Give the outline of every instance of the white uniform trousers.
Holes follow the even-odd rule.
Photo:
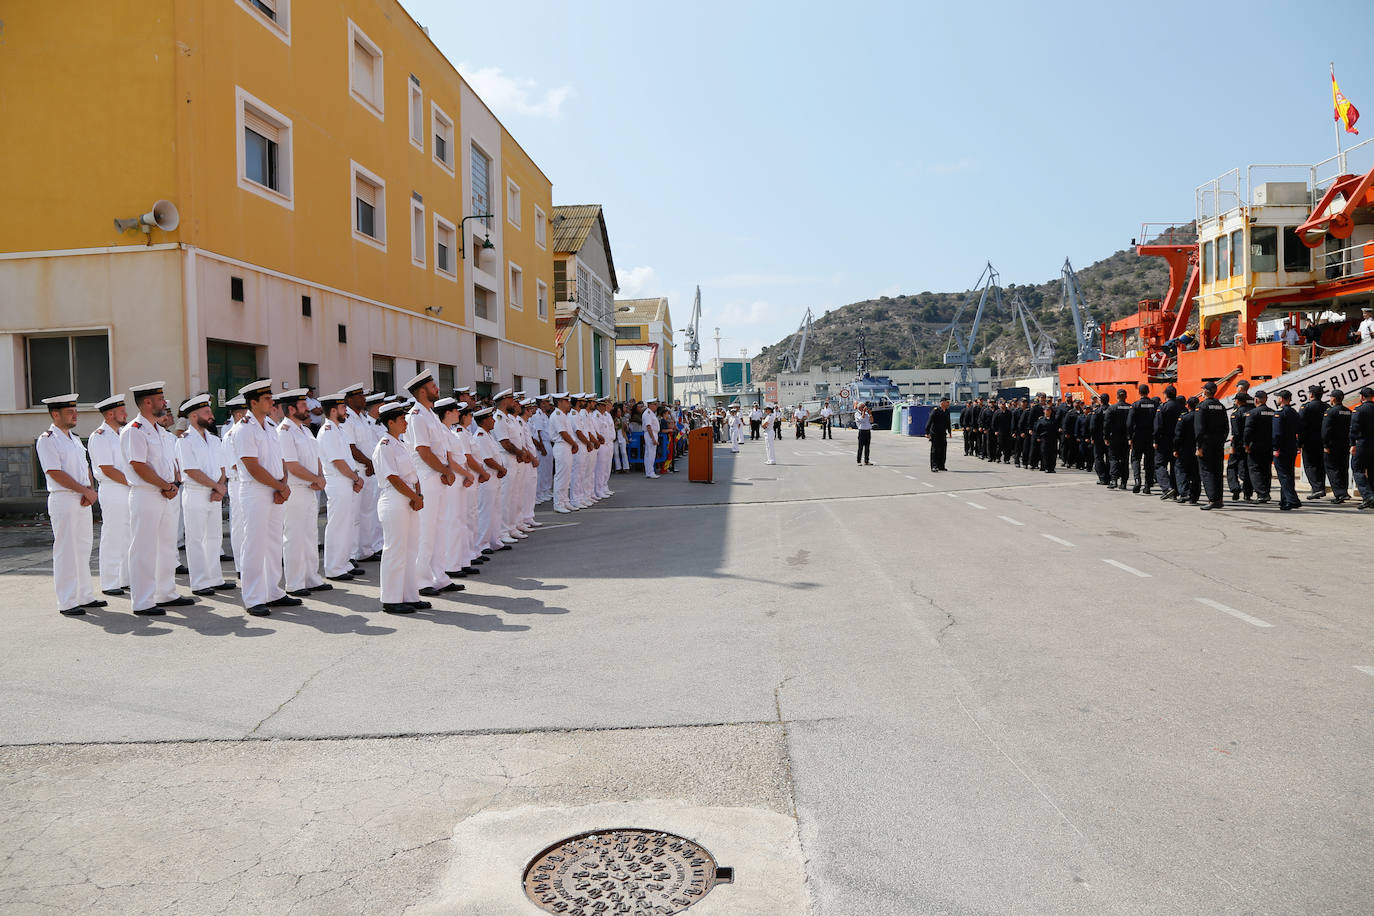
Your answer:
[[[355,556],[358,546],[359,514],[367,488],[355,493],[350,478],[331,474],[326,476],[327,512],[324,547],[324,575],[334,577],[342,576],[351,569],[350,559]]]
[[[193,590],[210,588],[224,583],[220,559],[223,540],[221,502],[210,501],[211,490],[194,484],[183,485],[181,496],[181,505],[186,536],[186,561],[189,573],[189,583]]]
[[[536,491],[536,504],[551,500],[553,493],[554,461],[552,451],[539,457],[540,465],[537,470]]]
[[[129,548],[130,594],[133,610],[143,610],[177,597],[175,575],[177,557],[175,543],[179,505],[175,499],[169,501],[160,492],[149,487],[129,487],[129,509],[131,534]]]
[[[440,523],[448,495],[440,491],[446,490],[438,474],[423,472],[419,475],[419,485],[425,506],[419,511],[418,530],[415,540],[413,558],[417,588],[431,587],[438,589],[449,585],[452,581],[446,574],[445,563],[448,558],[444,553],[443,540],[440,534]]]
[[[499,536],[493,544],[492,532],[495,525],[494,517],[498,516],[500,489],[498,482],[494,475],[487,483],[480,485],[478,496],[478,516],[475,549],[479,555],[483,549],[494,549],[501,546]]]
[[[54,538],[53,555],[53,578],[59,610],[67,610],[95,600],[90,565],[93,540],[93,516],[91,506],[80,506],[81,497],[79,493],[64,488],[50,491],[46,502]]]
[[[522,505],[521,522],[528,523],[534,521],[534,514],[537,498],[538,476],[539,470],[530,465],[525,465],[525,478],[522,493],[523,501]],[[540,469],[544,465],[541,457],[540,462]]]
[[[418,602],[417,566],[414,556],[418,541],[421,512],[414,511],[406,498],[389,486],[378,499],[378,514],[383,533],[383,549],[381,561],[380,581],[381,601],[386,604]]]
[[[613,450],[613,446],[610,442],[596,450],[595,472],[594,477],[594,487],[596,495],[601,498],[610,497],[609,480]]]
[[[99,549],[100,586],[103,591],[127,587],[129,583],[128,550],[130,534],[128,486],[111,482],[100,484],[98,492],[102,518],[102,524]]]
[[[241,574],[242,570],[243,540],[246,515],[243,503],[244,479],[240,477],[229,481],[230,501],[230,528],[231,550],[236,571]]]
[[[569,445],[560,438],[553,451],[554,471],[552,494],[555,509],[571,510],[570,494],[573,466],[575,458]]]
[[[626,440],[621,436],[617,435],[614,445],[614,470],[628,470],[629,466]]]
[[[497,535],[498,539],[513,530],[515,526],[515,503],[516,481],[521,465],[512,458],[507,466],[507,474],[499,480],[499,502],[497,526]]]
[[[775,437],[772,432],[766,432],[763,436],[765,448],[765,462],[772,465],[776,460],[775,449]]]
[[[444,537],[446,550],[444,567],[446,571],[457,571],[470,564],[471,556],[472,527],[469,522],[469,502],[475,491],[470,487],[464,487],[461,477],[449,490],[449,508],[441,525],[441,533]]]
[[[364,476],[364,486],[358,495],[358,508],[355,526],[357,534],[354,558],[360,559],[373,555],[383,549],[383,534],[379,514],[379,488],[376,476]]]
[[[243,603],[246,609],[282,598],[285,593],[281,585],[283,570],[285,506],[276,504],[273,499],[273,490],[255,481],[240,484],[245,527],[240,586]]]
[[[284,535],[283,558],[285,573],[285,588],[288,592],[311,588],[323,584],[323,579],[320,574],[320,557],[318,549],[318,493],[307,486],[292,486],[290,498],[284,507]]]
[[[656,475],[654,466],[657,453],[657,444],[656,437],[652,437],[646,433],[643,437],[643,452],[645,473],[647,477],[652,477]]]
[[[572,458],[572,477],[570,485],[570,499],[572,507],[580,509],[590,505],[590,500],[586,491],[585,482],[585,472],[590,453],[584,445]]]
[[[603,449],[598,448],[587,453],[582,469],[582,484],[585,504],[592,505],[598,498],[594,477],[599,457]]]

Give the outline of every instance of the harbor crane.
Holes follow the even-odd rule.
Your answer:
[[[1013,295],[1011,302],[1014,312],[1013,323],[1019,319],[1025,335],[1030,355],[1030,372],[1032,376],[1047,376],[1053,372],[1055,363],[1055,345],[1052,336],[1046,332],[1033,315],[1018,293]]]
[[[685,344],[688,361],[688,371],[690,376],[696,376],[701,374],[702,365],[700,358],[700,324],[702,311],[700,287],[697,285],[692,311],[686,327],[682,331],[685,336]],[[699,383],[697,383],[698,394],[701,395]],[[701,397],[699,402],[705,399]]]
[[[1101,348],[1101,328],[1087,311],[1086,303],[1080,304],[1082,295],[1076,275],[1067,256],[1061,271],[1061,309],[1067,305],[1071,312],[1075,330],[1076,350],[1076,363],[1102,360],[1103,356]]]
[[[947,365],[955,366],[957,370],[951,397],[957,402],[962,400],[967,392],[970,397],[978,397],[978,386],[972,375],[973,361],[973,348],[976,344],[978,331],[986,310],[989,293],[993,295],[996,310],[1000,313],[1003,307],[999,274],[989,261],[976,283],[955,314],[948,328],[949,336],[943,361]],[[960,325],[961,318],[977,296],[977,308],[970,326],[965,332]]]
[[[807,338],[812,325],[813,313],[808,306],[798,330],[780,360],[780,371],[789,372],[797,372],[802,370]]]

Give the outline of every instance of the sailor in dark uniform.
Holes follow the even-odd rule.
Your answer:
[[[925,436],[930,442],[930,466],[932,472],[946,471],[947,441],[951,431],[949,416],[949,398],[942,398],[938,407],[931,411],[925,429]]]
[[[1199,402],[1196,397],[1190,397],[1186,402],[1175,423],[1174,442],[1176,492],[1175,501],[1180,504],[1197,504],[1200,496],[1201,484],[1199,473],[1199,461],[1196,449],[1195,415]]]
[[[976,425],[976,406],[972,401],[966,400],[963,405],[961,412],[960,423],[965,456],[971,456],[973,452],[973,435],[972,431]]]
[[[1273,451],[1273,460],[1280,487],[1280,509],[1286,511],[1303,506],[1296,491],[1295,465],[1301,446],[1301,419],[1299,414],[1292,406],[1292,393],[1285,388],[1277,393],[1278,405],[1273,423],[1274,434]]]
[[[1199,469],[1202,485],[1207,497],[1207,503],[1200,507],[1203,511],[1224,508],[1223,483],[1225,447],[1229,426],[1226,408],[1215,396],[1217,387],[1213,381],[1204,385],[1205,396],[1194,413],[1195,453],[1199,460]]]
[[[1324,401],[1323,388],[1317,384],[1308,387],[1309,399],[1299,412],[1301,422],[1302,458],[1304,473],[1310,487],[1308,498],[1313,499],[1325,498],[1326,492],[1325,462],[1322,440],[1322,423],[1327,407]]]
[[[1043,409],[1043,416],[1037,422],[1035,426],[1035,434],[1040,449],[1041,471],[1045,473],[1056,473],[1058,441],[1060,433],[1059,425],[1054,416],[1054,408],[1047,404]]]
[[[1226,462],[1226,473],[1232,501],[1240,500],[1243,492],[1246,503],[1253,499],[1253,489],[1247,469],[1246,455],[1244,445],[1244,434],[1245,418],[1252,407],[1252,400],[1246,391],[1238,391],[1235,396],[1229,422],[1230,430],[1230,452]]]
[[[1268,404],[1267,393],[1261,389],[1255,393],[1255,406],[1245,415],[1244,428],[1244,446],[1248,475],[1255,493],[1257,503],[1268,503],[1271,498],[1273,454],[1273,429],[1276,413]]]
[[[998,408],[993,418],[993,431],[996,443],[996,449],[992,460],[1010,464],[1013,447],[1013,428],[1014,416],[1007,402],[999,402]]]
[[[1092,412],[1090,425],[1094,454],[1094,469],[1097,476],[1099,485],[1111,485],[1106,438],[1106,428],[1107,414],[1110,409],[1109,396],[1104,393],[1097,396],[1097,404]]]
[[[1127,435],[1130,445],[1130,464],[1133,483],[1132,493],[1151,494],[1154,480],[1153,465],[1153,449],[1154,419],[1158,406],[1157,400],[1149,395],[1149,386],[1141,383],[1138,388],[1139,396],[1128,410],[1127,425]]]
[[[1323,418],[1322,437],[1326,477],[1331,486],[1333,503],[1340,504],[1348,500],[1348,474],[1350,463],[1350,429],[1352,412],[1343,405],[1344,392],[1336,388],[1330,394],[1329,406]]]
[[[1130,408],[1126,401],[1127,393],[1124,388],[1116,391],[1116,402],[1110,406],[1106,415],[1104,434],[1109,456],[1109,488],[1125,490],[1127,485],[1130,442],[1128,434],[1128,420]]]
[[[1361,498],[1360,510],[1374,509],[1374,486],[1370,480],[1374,472],[1374,389],[1365,386],[1360,392],[1362,401],[1353,412],[1350,429],[1352,475]]]
[[[1177,394],[1176,386],[1168,385],[1164,391],[1165,398],[1156,411],[1154,422],[1155,479],[1162,490],[1161,499],[1172,499],[1178,495],[1175,474],[1174,438],[1179,416],[1185,411],[1187,405]]]

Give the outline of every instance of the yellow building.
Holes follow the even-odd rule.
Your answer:
[[[617,361],[627,363],[636,380],[634,387],[636,399],[654,398],[669,402],[673,401],[673,331],[667,297],[645,299],[617,300],[615,306]]]
[[[559,390],[573,392],[593,392],[603,397],[612,390],[614,367],[613,357],[615,326],[612,310],[615,292],[619,290],[603,212],[600,205],[557,206],[553,211],[555,304],[557,324],[556,351]]]
[[[34,125],[27,141],[0,147],[11,218],[0,223],[0,447],[28,449],[49,420],[38,399],[76,389],[85,405],[149,379],[167,379],[169,401],[207,390],[219,401],[256,376],[330,391],[359,380],[390,391],[421,367],[434,368],[443,388],[466,384],[548,391],[554,383],[550,182],[396,0],[108,0],[73,15],[64,4],[6,3],[0,70],[0,116],[8,137]],[[114,220],[149,213],[158,200],[168,201],[149,226],[121,229]],[[0,495],[16,495],[31,479],[8,483]],[[88,433],[100,418],[84,414],[78,432]]]

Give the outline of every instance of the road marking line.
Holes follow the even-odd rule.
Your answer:
[[[1374,676],[1374,666],[1353,666],[1358,670],[1369,675]]]
[[[906,479],[915,481],[917,479],[913,476],[909,475],[903,475]]]
[[[1074,547],[1074,544],[1064,539],[1050,534],[1042,533],[1042,537],[1066,547]]]
[[[930,488],[934,488],[934,485],[931,483],[922,481],[922,485]]]
[[[1274,625],[1210,599],[1198,597],[1195,600],[1204,605],[1223,612],[1258,627],[1265,628],[1273,627]]]
[[[1015,526],[1024,526],[1024,524],[1013,518],[1003,515],[1002,516],[998,516],[998,518],[1007,522]]]
[[[945,494],[950,497],[957,500],[961,498],[959,494],[955,492],[950,491]]]
[[[542,524],[538,530],[543,531],[567,527],[579,526],[581,523],[571,522],[570,523],[554,524]]]
[[[984,506],[970,501],[966,504],[976,509],[984,510],[987,508]]]
[[[1103,562],[1142,578],[1151,577],[1151,574],[1139,570],[1113,559],[1107,558],[1103,558]]]

